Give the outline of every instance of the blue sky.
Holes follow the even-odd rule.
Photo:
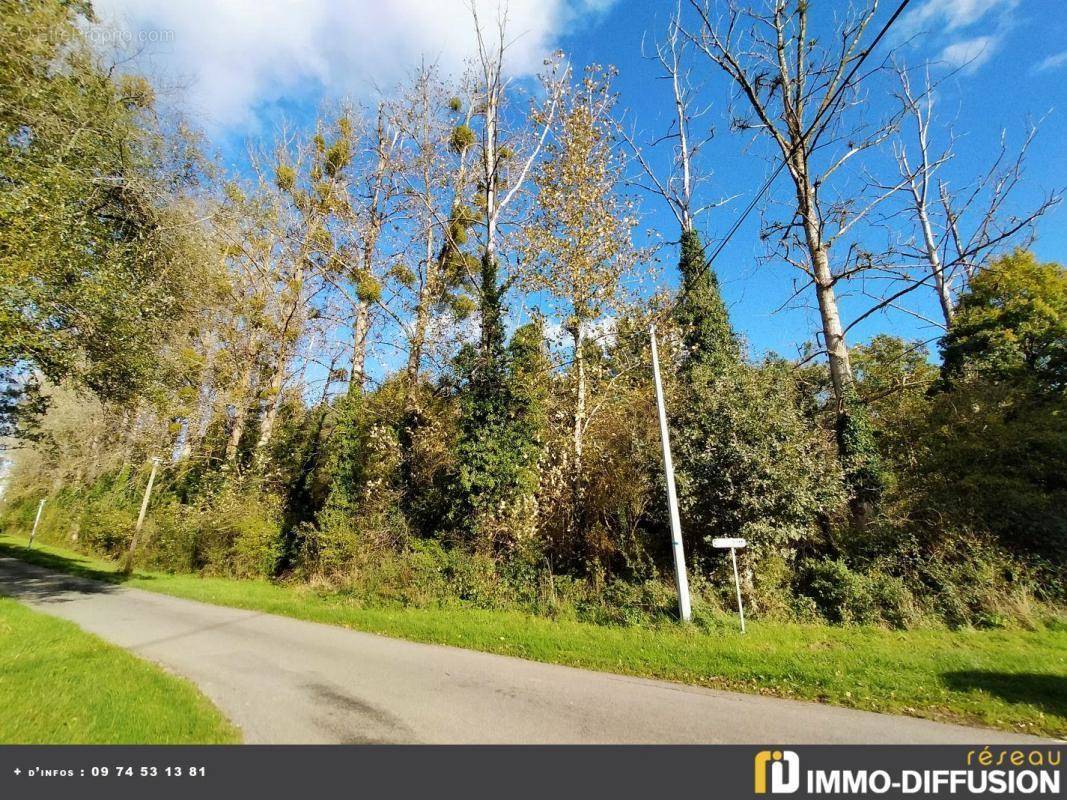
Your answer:
[[[909,65],[944,57],[944,50],[983,37],[993,37],[971,65],[940,86],[939,107],[960,136],[956,160],[946,171],[947,178],[965,183],[997,154],[1002,128],[1007,130],[1009,142],[1018,142],[1025,130],[1027,117],[1046,117],[1029,154],[1027,178],[1015,198],[1018,209],[1035,205],[1045,191],[1067,186],[1067,55],[1056,63],[1055,56],[1067,52],[1067,16],[1060,0],[1024,0],[1020,3],[992,3],[985,14],[977,14],[983,3],[942,3],[950,12],[960,8],[961,20],[934,14],[912,21],[917,29],[937,31],[917,34],[911,45],[894,42]],[[716,266],[734,323],[749,339],[754,351],[773,349],[787,356],[795,353],[796,343],[808,337],[818,321],[812,310],[773,312],[788,297],[792,267],[779,263],[761,263],[758,214],[753,213],[718,259]],[[577,64],[595,61],[615,63],[620,69],[618,88],[632,115],[651,129],[656,118],[670,113],[667,87],[655,79],[657,66],[640,58],[641,38],[662,29],[673,4],[620,2],[594,26],[563,40]],[[730,205],[711,212],[702,225],[713,239],[724,234],[769,172],[768,161],[759,157],[773,154],[767,143],[731,134],[720,114],[711,113],[718,134],[705,155],[714,173],[709,194],[742,195]],[[1043,259],[1067,261],[1067,208],[1056,209],[1040,223],[1035,250]],[[857,327],[855,339],[864,339],[883,329],[927,340],[937,332],[901,314],[876,318]],[[726,108],[729,86],[708,69],[707,94],[719,112]],[[787,197],[792,185],[784,174],[774,185],[773,193]],[[872,89],[872,107],[887,99],[885,86]],[[936,5],[913,2],[915,10],[936,9]],[[645,208],[659,208],[651,198]],[[967,24],[965,14],[970,10],[973,21]],[[1040,67],[1046,59],[1054,60],[1051,66]],[[698,59],[696,69],[707,70]]]
[[[308,125],[323,100],[344,95],[365,99],[390,87],[423,56],[456,70],[470,47],[468,15],[460,0],[394,0],[390,2],[323,0],[234,0],[216,5],[205,0],[97,0],[103,14],[146,43],[141,61],[149,70],[186,86],[181,102],[204,127],[227,165],[240,172],[245,141],[264,135],[280,117]],[[1067,187],[1067,31],[1062,0],[914,0],[890,43],[910,65],[935,60],[939,77],[956,65],[955,74],[938,87],[939,114],[955,128],[957,158],[945,169],[945,177],[959,185],[972,180],[995,155],[1003,129],[1010,143],[1019,142],[1029,119],[1045,118],[1030,153],[1026,180],[1011,203],[1017,211],[1032,206],[1049,190]],[[576,68],[592,62],[617,66],[620,106],[646,135],[664,130],[671,100],[654,64],[642,57],[641,40],[661,33],[674,4],[644,0],[510,0],[512,28],[523,33],[513,52],[513,67],[520,75],[534,72],[543,54],[556,46],[566,50]],[[748,338],[755,353],[773,350],[790,357],[817,326],[815,312],[802,308],[773,312],[791,293],[792,267],[763,259],[758,213],[753,213],[715,264],[735,326]],[[737,194],[737,200],[703,218],[701,227],[712,241],[723,235],[772,167],[769,143],[730,133],[725,117],[730,86],[696,53],[692,67],[705,81],[705,98],[713,107],[706,120],[718,133],[705,152],[705,166],[714,171],[706,199]],[[1060,207],[1040,222],[1035,250],[1042,259],[1067,261],[1066,208]],[[932,338],[937,331],[906,315],[872,317],[850,336],[859,341],[885,329],[912,338]],[[659,228],[667,239],[676,238],[676,224],[657,198],[645,199],[643,227]],[[889,107],[889,84],[875,80],[870,83],[870,112],[877,115]],[[786,176],[780,177],[770,195],[787,198],[791,190]],[[841,9],[843,2],[812,2],[818,15]],[[860,300],[844,301],[846,319],[864,308]],[[883,0],[879,23],[897,2]],[[669,267],[664,277],[668,284],[676,279]],[[916,299],[918,311],[934,308]],[[874,160],[875,171],[892,165]],[[478,0],[487,14],[489,0]]]

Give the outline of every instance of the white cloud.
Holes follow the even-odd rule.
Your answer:
[[[962,40],[945,47],[941,52],[940,60],[954,67],[961,68],[963,72],[970,73],[975,71],[990,58],[1000,47],[1000,36],[979,36],[973,38]]]
[[[1005,12],[1011,10],[1018,4],[1018,0],[928,0],[913,11],[907,13],[901,21],[902,28],[911,33],[934,28],[941,30],[953,31],[967,27],[979,21],[992,11]]]
[[[985,63],[999,50],[1004,39],[1014,22],[1014,12],[1020,0],[927,0],[904,16],[900,21],[898,37],[915,37],[919,34],[926,35],[915,40],[915,44],[922,43],[940,49],[940,60],[967,73],[972,73]]]
[[[1051,55],[1036,64],[1033,70],[1035,72],[1043,72],[1056,69],[1061,67],[1067,65],[1067,50]]]
[[[474,52],[473,26],[467,0],[160,0],[95,0],[94,6],[103,20],[132,33],[132,42],[147,41],[146,54],[155,67],[171,78],[188,83],[189,109],[212,128],[242,128],[255,124],[257,106],[323,91],[365,97],[377,86],[387,89],[423,57],[447,70],[458,70]],[[517,75],[535,74],[563,31],[582,18],[605,11],[615,0],[476,0],[484,28],[494,25],[500,8],[507,10],[510,70]]]

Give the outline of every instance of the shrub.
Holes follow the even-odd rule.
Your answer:
[[[89,502],[71,534],[86,547],[93,551],[106,555],[115,556],[125,551],[131,541],[136,523],[136,513],[123,505],[111,505],[109,497],[100,500]]]
[[[175,499],[169,498],[153,509],[146,523],[147,531],[143,541],[142,558],[150,568],[174,572],[190,572],[197,568],[197,551],[199,532],[196,510],[180,503]]]
[[[830,622],[846,624],[861,624],[876,621],[877,615],[869,584],[864,575],[853,572],[842,559],[808,559],[799,567],[798,576],[801,583],[800,593],[812,599],[821,616]]]
[[[237,577],[264,577],[272,575],[281,553],[280,504],[277,499],[252,487],[228,485],[219,493],[209,498],[198,516],[197,523],[201,545],[200,553],[204,569],[209,572]]]

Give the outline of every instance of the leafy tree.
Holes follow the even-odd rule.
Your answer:
[[[536,214],[524,230],[529,268],[526,277],[529,289],[546,292],[572,341],[574,394],[571,431],[572,485],[579,503],[585,481],[584,446],[589,417],[588,338],[591,326],[606,315],[619,314],[624,287],[642,254],[632,243],[631,232],[637,223],[633,201],[621,196],[624,165],[616,145],[612,115],[616,99],[611,89],[613,71],[591,66],[580,84],[568,85],[553,132],[555,137],[545,146],[545,156],[534,179],[538,190]]]
[[[998,547],[1025,559],[1036,556],[1060,568],[1059,578],[1045,583],[1052,590],[1063,584],[1067,538],[1067,401],[1061,393],[1051,396],[1020,391],[1018,385],[972,378],[936,395],[926,418],[917,428],[915,465],[902,479],[910,523],[927,548],[958,540],[964,532],[993,538]]]
[[[165,140],[155,125],[152,89],[145,80],[129,75],[116,78],[100,63],[78,29],[91,15],[88,4],[32,1],[0,5],[0,247],[0,374],[8,390],[32,386],[34,372],[54,383],[68,378],[111,400],[126,401],[157,377],[159,345],[181,312],[188,289],[183,261],[167,258],[182,235],[181,216],[156,198],[170,195],[196,174],[196,156],[182,137]]]
[[[538,467],[544,421],[543,386],[548,373],[539,324],[530,324],[517,329],[509,346],[505,346],[497,293],[483,292],[483,340],[480,348],[464,347],[456,362],[461,382],[459,432],[456,450],[457,468],[453,525],[478,547],[494,547],[530,534],[535,518],[533,503],[538,483]],[[497,278],[488,256],[483,261],[483,286],[493,285]]]
[[[744,363],[741,345],[730,325],[714,272],[706,270],[698,234],[689,230],[682,234],[680,268],[685,293],[676,311],[681,347],[673,441],[681,501],[692,547],[699,556],[709,555],[708,540],[716,536],[745,536],[752,541],[757,554],[778,551],[800,539],[812,537],[819,522],[840,505],[841,477],[827,439],[803,412],[799,390],[788,366],[774,360],[758,367]]]
[[[1056,263],[1040,263],[1031,252],[1019,250],[997,260],[975,275],[967,292],[961,297],[954,326],[943,340],[942,351],[945,377],[951,383],[970,371],[994,380],[1027,381],[1046,392],[1062,392],[1067,386],[1067,269]]]
[[[873,432],[884,460],[898,472],[908,470],[914,466],[914,449],[917,423],[921,422],[930,409],[928,393],[938,376],[938,368],[929,361],[929,351],[923,342],[911,342],[889,335],[879,334],[866,344],[856,346],[853,351],[857,390],[868,412]]]
[[[927,541],[940,541],[962,530],[994,537],[1000,547],[1026,557],[1037,556],[1063,568],[1067,542],[1067,418],[1065,343],[1067,339],[1067,271],[1057,264],[1038,262],[1030,252],[1018,251],[996,261],[976,274],[960,300],[955,325],[942,341],[944,380],[931,398],[929,412],[915,429],[915,465],[906,480],[913,497],[911,516]]]

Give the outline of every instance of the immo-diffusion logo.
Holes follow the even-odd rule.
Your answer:
[[[793,794],[802,788],[807,795],[835,795],[849,797],[895,793],[906,795],[932,796],[941,794],[962,796],[1034,794],[1060,796],[1060,767],[1062,751],[1059,747],[991,749],[968,751],[962,764],[954,760],[962,755],[958,749],[945,749],[944,755],[951,763],[936,767],[913,764],[908,751],[889,751],[884,754],[884,766],[880,768],[822,768],[809,766],[802,770],[798,753],[790,750],[763,750],[754,755],[754,794]]]
[[[770,772],[770,793],[792,793],[797,791],[800,786],[800,778],[799,757],[796,752],[788,750],[780,751],[765,751],[757,752],[754,761],[754,790],[756,794],[765,794],[767,790],[767,776]]]

